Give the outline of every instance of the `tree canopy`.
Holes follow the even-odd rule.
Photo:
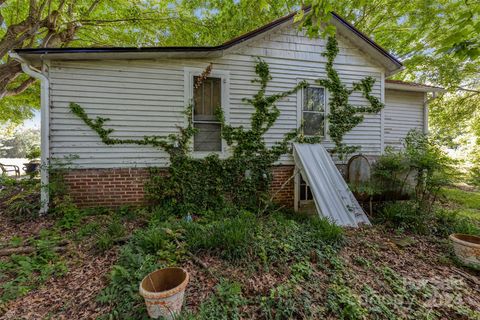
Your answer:
[[[303,26],[313,35],[318,35],[321,24],[329,21],[331,11],[335,11],[404,62],[406,68],[396,78],[446,87],[449,93],[434,102],[431,115],[434,132],[446,140],[452,139],[467,130],[480,136],[480,118],[478,114],[480,89],[480,2],[471,0],[413,0],[408,2],[392,0],[315,0],[307,2],[288,0],[120,0],[113,1],[98,0],[0,0],[0,98],[0,122],[20,122],[31,115],[32,108],[38,107],[38,86],[32,86],[33,80],[22,74],[18,63],[8,58],[7,52],[13,48],[34,47],[99,46],[215,45],[253,29],[290,12],[300,9],[304,5],[312,5],[312,10],[305,14],[298,14],[297,19],[303,19]],[[457,120],[463,130],[452,128],[451,119]],[[334,31],[327,25],[324,35]]]

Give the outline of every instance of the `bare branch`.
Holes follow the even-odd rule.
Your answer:
[[[7,90],[5,94],[5,96],[12,96],[17,95],[22,93],[27,89],[29,88],[31,84],[32,84],[37,80],[34,78],[30,77],[19,85],[17,88],[11,90]]]
[[[456,88],[461,91],[470,92],[477,93],[475,94],[480,94],[480,90],[469,89],[467,88],[461,87]]]

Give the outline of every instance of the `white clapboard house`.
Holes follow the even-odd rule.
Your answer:
[[[77,203],[86,206],[140,203],[143,196],[143,183],[147,176],[145,167],[168,167],[168,154],[151,147],[134,145],[104,145],[98,135],[68,110],[71,101],[82,106],[90,117],[100,116],[112,119],[106,125],[115,130],[114,136],[124,138],[141,138],[147,135],[166,135],[177,132],[177,126],[186,125],[185,107],[193,97],[202,103],[202,111],[197,110],[194,122],[199,131],[194,138],[192,154],[200,157],[213,152],[225,155],[229,152],[220,137],[218,122],[210,116],[214,104],[220,103],[227,120],[231,125],[248,125],[252,108],[241,100],[258,92],[258,85],[250,81],[255,78],[254,68],[257,56],[268,62],[273,79],[267,93],[281,92],[290,89],[303,79],[309,81],[312,86],[289,96],[278,103],[281,114],[276,124],[266,135],[267,142],[274,143],[305,120],[306,129],[314,131],[321,130],[325,136],[322,144],[328,149],[334,146],[329,138],[327,121],[329,92],[315,85],[314,79],[326,78],[324,51],[326,40],[320,37],[312,39],[297,27],[292,14],[218,46],[208,47],[148,47],[136,48],[114,47],[90,48],[43,48],[14,50],[11,55],[22,63],[24,71],[42,81],[42,161],[76,154],[66,180]],[[347,134],[344,143],[361,146],[361,154],[373,156],[382,154],[386,146],[402,146],[402,140],[410,129],[427,130],[427,104],[429,93],[442,90],[431,86],[387,80],[403,68],[402,63],[338,15],[333,14],[332,22],[335,26],[340,50],[334,65],[344,83],[350,86],[369,75],[376,79],[372,93],[387,105],[380,113],[365,116],[364,122]],[[301,179],[297,179],[279,193],[279,201],[295,208],[310,195]],[[293,155],[285,155],[274,169],[274,185],[280,184],[292,174],[295,165]],[[193,81],[210,63],[214,67],[201,92],[194,92]],[[318,107],[313,118],[304,108],[307,94]],[[349,100],[355,105],[368,104],[360,93],[354,93]],[[49,179],[46,172],[41,175],[45,183]],[[308,118],[317,120],[309,123]]]

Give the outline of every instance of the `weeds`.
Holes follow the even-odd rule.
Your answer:
[[[0,211],[2,211],[15,222],[21,222],[36,219],[38,216],[40,208],[40,181],[37,179],[30,179],[16,180],[0,174]]]
[[[180,319],[203,319],[207,320],[212,319],[227,320],[242,319],[242,314],[240,308],[247,303],[247,299],[243,296],[240,284],[235,282],[230,282],[226,280],[221,280],[221,282],[216,286],[214,295],[200,305],[198,313],[194,314],[187,311]]]
[[[413,201],[398,202],[390,203],[384,206],[380,213],[376,216],[375,221],[379,223],[385,224],[398,230],[402,230],[424,235],[428,234],[442,237],[446,237],[450,234],[455,233],[464,233],[476,235],[480,235],[480,225],[472,219],[462,216],[454,211],[440,208],[436,208],[430,212],[426,212],[417,202]]]
[[[42,231],[40,235],[39,239],[31,239],[32,245],[38,250],[30,256],[18,255],[11,255],[8,260],[4,260],[0,261],[0,278],[3,282],[0,286],[0,305],[10,300],[15,299],[20,296],[24,295],[53,276],[64,275],[67,271],[66,265],[52,249],[60,239],[50,232]]]
[[[205,250],[217,252],[224,258],[231,261],[238,261],[245,258],[251,254],[251,249],[255,241],[255,237],[258,227],[253,215],[247,212],[244,212],[235,217],[212,222],[204,225],[198,223],[186,224],[186,241],[189,249],[195,252]]]

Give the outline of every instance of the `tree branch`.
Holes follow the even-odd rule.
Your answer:
[[[5,96],[12,96],[17,95],[22,93],[27,89],[29,88],[31,84],[32,84],[37,80],[34,78],[30,77],[19,85],[19,86],[14,89],[8,90],[6,91]]]
[[[94,11],[97,6],[101,1],[102,0],[95,0],[91,5],[89,8],[86,12],[86,16],[88,16]]]

